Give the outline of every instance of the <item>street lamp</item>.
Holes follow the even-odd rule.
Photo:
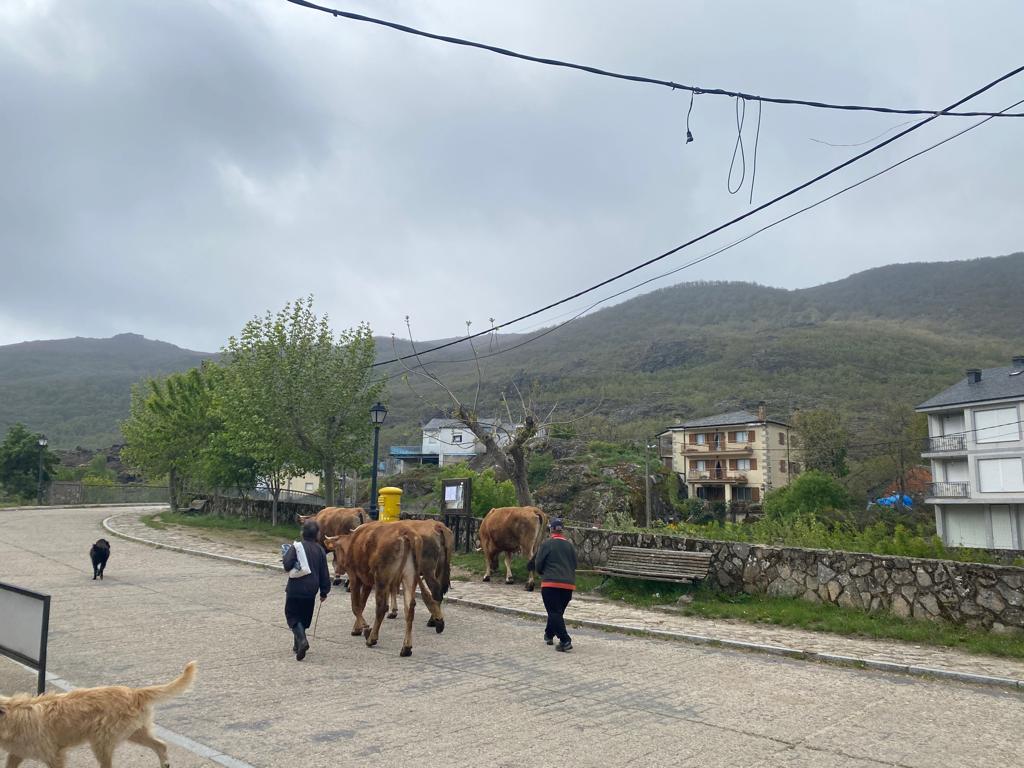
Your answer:
[[[370,418],[374,428],[373,464],[372,463],[370,505],[369,515],[372,520],[379,520],[379,513],[377,499],[378,456],[380,427],[384,422],[388,412],[386,407],[378,401],[370,410]]]
[[[651,487],[649,465],[649,451],[658,447],[657,444],[652,444],[645,439],[644,444],[645,448],[644,453],[645,493],[645,527],[651,528]]]
[[[45,436],[40,436],[38,440],[39,449],[38,466],[37,504],[41,506],[43,502],[43,457],[48,441]]]

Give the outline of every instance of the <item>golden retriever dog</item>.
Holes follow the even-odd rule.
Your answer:
[[[0,748],[7,752],[6,768],[17,768],[26,758],[41,761],[51,768],[65,768],[65,749],[88,742],[101,768],[112,768],[113,753],[118,744],[126,740],[148,747],[159,756],[161,768],[169,767],[167,745],[153,735],[153,707],[156,702],[181,694],[189,688],[194,678],[196,665],[194,661],[187,664],[182,674],[170,683],[139,688],[109,686],[74,690],[67,693],[26,696],[0,697]]]

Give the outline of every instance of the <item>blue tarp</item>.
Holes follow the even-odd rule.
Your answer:
[[[898,493],[890,496],[879,498],[875,500],[875,503],[885,506],[896,506],[900,499]],[[902,495],[902,504],[906,507],[911,507],[913,503],[911,497],[907,495]]]

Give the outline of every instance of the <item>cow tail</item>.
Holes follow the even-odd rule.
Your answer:
[[[450,588],[450,552],[443,528],[439,528],[435,534],[439,540],[442,557],[440,565],[441,571],[437,580],[439,588],[435,593],[432,589],[434,599],[439,603]]]
[[[533,549],[532,556],[535,556],[545,536],[546,520],[547,517],[544,512],[536,508],[535,509],[535,513],[538,523],[538,528],[535,539]]]
[[[420,536],[415,534],[407,534],[403,536],[408,548],[410,557],[412,558],[414,570],[414,579],[418,580],[421,573],[422,551],[422,540]]]

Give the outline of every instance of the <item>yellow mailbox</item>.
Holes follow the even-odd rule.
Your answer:
[[[396,521],[400,519],[402,489],[395,487],[385,487],[380,489],[378,498],[379,518],[382,521]]]

